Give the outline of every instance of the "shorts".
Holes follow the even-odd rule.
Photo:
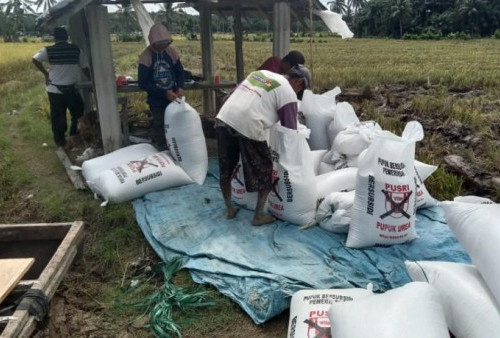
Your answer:
[[[272,162],[270,150],[266,141],[257,141],[247,138],[228,126],[218,126],[216,128],[218,147],[220,177],[221,181],[230,181],[235,173],[240,156],[241,156],[246,190],[250,192],[265,190],[270,190],[272,187]]]

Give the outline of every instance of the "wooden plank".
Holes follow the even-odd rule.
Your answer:
[[[102,137],[104,152],[108,153],[120,148],[123,142],[120,119],[117,104],[117,94],[111,44],[108,15],[106,7],[91,5],[86,8],[86,12],[88,23],[91,54],[93,68],[92,68],[98,112]]]
[[[75,171],[76,170],[71,169],[72,164],[70,160],[62,147],[58,147],[55,152],[63,165],[70,180],[76,189],[81,190],[86,190],[86,187],[80,174]]]
[[[202,56],[202,69],[204,80],[209,81],[214,75],[214,61],[213,63],[214,56],[213,47],[212,22],[210,4],[206,2],[202,2],[200,6],[200,27],[201,31],[200,35]],[[213,114],[216,112],[216,106],[215,91],[208,89],[210,90],[204,90],[204,113]]]
[[[15,287],[34,262],[36,260],[33,258],[20,258],[18,259],[0,259],[0,304]]]
[[[240,83],[244,80],[245,76],[244,71],[243,43],[243,28],[241,18],[241,4],[236,4],[234,11],[234,28],[233,28],[235,39],[235,53],[237,76],[237,82]]]
[[[290,48],[290,16],[291,16],[289,3],[283,2],[277,2],[274,4],[273,23],[273,56],[278,56],[281,58],[285,56],[289,52]]]
[[[66,236],[40,276],[36,284],[32,288],[42,290],[49,299],[51,299],[60,283],[70,267],[72,262],[77,254],[79,244],[82,242],[84,234],[84,226],[83,222],[79,221],[73,223]],[[8,337],[14,337],[18,338],[30,337],[33,333],[35,329],[35,324],[34,317],[29,315],[27,311],[23,310],[19,310],[14,312],[11,319],[0,336],[1,338]]]

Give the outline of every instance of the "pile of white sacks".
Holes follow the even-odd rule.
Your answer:
[[[319,96],[306,89],[299,107],[305,119],[305,126],[301,124],[297,131],[284,128],[278,124],[270,130],[269,144],[273,161],[273,188],[268,198],[268,211],[277,217],[298,225],[310,225],[316,223],[330,231],[348,234],[346,246],[356,248],[366,247],[379,244],[386,245],[403,243],[418,238],[415,228],[415,214],[417,209],[435,205],[437,201],[429,195],[424,182],[438,167],[415,161],[415,143],[423,139],[423,128],[418,122],[408,122],[401,137],[383,129],[374,121],[359,121],[352,106],[346,102],[336,102],[336,97],[340,92],[339,87]],[[254,210],[257,198],[256,193],[249,193],[245,191],[243,171],[239,165],[233,176],[232,185],[233,202]]]
[[[449,226],[470,256],[474,265],[433,261],[405,262],[407,271],[413,282],[381,294],[373,294],[370,286],[366,289],[301,290],[292,296],[288,334],[288,338],[315,337],[337,337],[350,338],[379,337],[390,338],[403,337],[410,338],[433,337],[438,338],[449,337],[448,330],[457,338],[477,338],[500,337],[500,265],[497,260],[500,255],[500,205],[485,199],[473,197],[457,197],[454,202],[442,202]]]
[[[104,199],[103,206],[110,202],[118,203],[138,198],[150,192],[157,191],[192,183],[203,184],[207,173],[208,165],[208,158],[206,144],[199,115],[196,110],[183,100],[176,100],[169,105],[165,112],[165,130],[169,151],[158,152],[156,148],[149,144],[139,144],[119,149],[111,153],[83,162],[81,170],[87,184],[96,196],[100,196]]]

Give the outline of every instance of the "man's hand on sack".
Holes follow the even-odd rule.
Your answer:
[[[170,101],[174,101],[178,97],[174,91],[170,90],[168,90],[166,94],[167,99]]]

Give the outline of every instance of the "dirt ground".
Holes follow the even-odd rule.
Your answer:
[[[95,262],[80,258],[74,265],[59,288],[51,303],[51,313],[48,325],[36,334],[36,338],[47,337],[148,337],[152,334],[146,329],[136,329],[141,323],[130,323],[128,314],[123,316],[119,313],[109,316],[109,304],[104,304],[95,296],[105,283],[120,283],[122,278],[112,281],[103,281],[104,268]],[[431,94],[437,88],[423,87],[411,89],[398,85],[367,90],[344,91],[339,100],[353,103],[362,121],[372,117],[374,113],[378,113],[381,120],[388,119],[396,120],[398,127],[411,120],[417,120],[422,124],[428,138],[440,134],[440,142],[436,155],[437,159],[453,153],[460,148],[471,148],[481,155],[481,149],[486,139],[499,140],[500,126],[499,120],[491,124],[492,135],[476,134],[473,129],[466,124],[446,121],[437,112],[429,111],[424,115],[416,110],[412,100],[415,96]],[[184,337],[285,337],[288,323],[288,311],[262,325],[254,325],[236,304],[228,303],[230,308],[239,320],[237,323],[224,323],[216,330],[199,335],[199,329],[187,326],[184,333]],[[14,223],[16,219],[25,222],[36,219],[42,212],[35,200],[27,198],[33,191],[18,191],[12,199],[9,210],[2,211]],[[485,173],[477,163],[470,163],[472,171],[468,177],[463,176],[464,182],[463,192],[498,198],[496,188],[482,186],[473,178],[482,177],[499,177],[500,173],[496,169]],[[480,98],[485,94],[481,91],[470,89],[450,89],[446,95],[452,97]],[[94,225],[90,225],[86,230],[85,246],[91,246],[98,232]],[[146,246],[141,260],[152,266],[157,260],[156,255]],[[484,103],[493,112],[500,112],[500,103],[493,101]],[[210,154],[216,154],[216,143],[214,139],[207,139],[207,145]],[[24,149],[22,139],[16,139],[16,149]],[[73,158],[85,148],[80,147],[72,154]],[[372,110],[365,107],[368,100],[371,104]],[[123,275],[124,280],[131,275]]]

